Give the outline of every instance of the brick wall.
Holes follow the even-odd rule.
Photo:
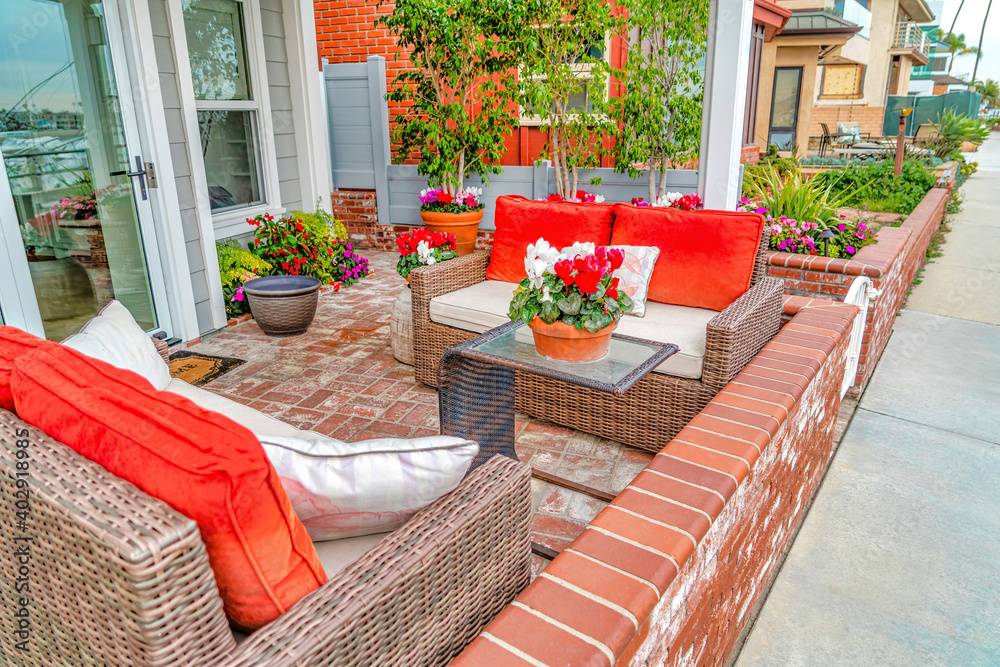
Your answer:
[[[750,144],[742,147],[741,152],[740,162],[744,164],[757,164],[759,160],[760,148],[755,144]]]
[[[846,105],[844,106],[813,106],[811,115],[810,135],[817,136],[822,135],[822,129],[818,123],[826,123],[831,133],[837,133],[837,122],[857,122],[861,124],[861,133],[869,132],[873,138],[882,136],[883,132],[884,107],[854,106]]]
[[[833,436],[850,327],[857,309],[840,303],[802,309],[758,355],[540,575],[452,664],[462,667],[522,664],[634,666],[724,664],[742,639],[752,617],[780,563],[782,553],[801,522],[835,449]]]
[[[876,234],[879,243],[862,248],[851,260],[836,259],[779,252],[769,252],[769,275],[785,279],[785,294],[793,296],[842,302],[854,280],[860,276],[868,276],[880,293],[869,309],[855,384],[856,392],[864,389],[887,342],[895,318],[918,270],[922,266],[931,237],[941,223],[950,193],[950,188],[932,188],[899,228],[884,227]],[[791,303],[808,304],[808,300],[798,300]]]

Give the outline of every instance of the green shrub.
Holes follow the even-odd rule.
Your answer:
[[[834,187],[840,183],[817,177],[807,179],[802,176],[801,171],[797,169],[791,174],[784,177],[773,167],[769,167],[751,183],[750,197],[768,210],[773,217],[778,218],[782,216],[801,222],[814,222],[824,227],[837,218],[835,209],[845,205],[846,201],[867,189],[867,183],[852,183],[849,188]]]
[[[908,160],[903,163],[902,175],[894,176],[894,163],[886,161],[818,174],[812,180],[829,185],[834,193],[848,193],[841,206],[848,206],[866,208],[872,211],[898,213],[908,215],[936,183],[934,172],[918,161]],[[858,187],[868,184],[863,190]]]

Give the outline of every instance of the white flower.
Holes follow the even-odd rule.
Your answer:
[[[418,259],[421,264],[428,265],[433,265],[437,260],[432,255],[432,250],[427,241],[422,241],[418,243],[417,248]]]
[[[525,257],[525,270],[530,282],[531,287],[535,289],[541,288],[543,284],[543,278],[547,265],[543,259]]]
[[[590,242],[581,242],[577,241],[571,246],[562,249],[562,254],[567,258],[573,259],[577,256],[586,256],[594,253],[596,248],[594,243]]]
[[[605,202],[605,197],[602,195],[597,194],[599,195],[595,195],[595,198],[594,203],[601,203]]]
[[[553,301],[551,296],[550,291],[548,286],[543,286],[543,294],[539,301],[542,302],[549,302]]]
[[[684,196],[682,193],[676,192],[669,192],[664,195],[661,195],[653,204],[653,206],[660,207],[671,207],[676,200]]]

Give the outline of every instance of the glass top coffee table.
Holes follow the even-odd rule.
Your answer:
[[[519,321],[494,328],[473,339],[446,350],[439,366],[439,401],[441,433],[476,441],[481,450],[470,469],[482,464],[496,453],[518,460],[514,446],[515,427],[514,416],[515,372],[529,373],[615,395],[622,395],[651,370],[678,351],[677,345],[660,343],[613,333],[608,354],[603,359],[592,362],[570,363],[545,358],[536,353],[530,329]],[[535,470],[535,476],[575,489],[581,485]],[[585,493],[602,498],[610,495],[588,488]]]

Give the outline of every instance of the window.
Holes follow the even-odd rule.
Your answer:
[[[823,75],[820,98],[862,98],[863,70],[863,65],[825,65]]]
[[[796,146],[796,130],[800,99],[802,73],[803,67],[779,67],[774,69],[774,78],[772,90],[768,144],[778,146],[779,150],[793,150]]]
[[[584,50],[585,54],[573,58],[571,65],[574,75],[581,80],[581,88],[567,98],[567,107],[570,112],[584,111],[589,112],[593,111],[594,106],[593,99],[594,95],[607,95],[607,90],[596,91],[594,86],[590,85],[593,78],[592,72],[594,65],[590,62],[584,62],[585,56],[591,59],[608,62],[609,53],[609,34],[602,40],[600,35],[594,35],[593,41],[588,43]],[[520,122],[524,125],[537,125],[545,121],[535,109],[528,109],[521,107],[520,112]],[[534,79],[545,79],[544,75]]]
[[[266,193],[263,183],[259,124],[263,114],[259,97],[255,92],[258,77],[251,70],[251,58],[247,48],[245,5],[241,0],[183,0],[184,23],[201,147],[212,214],[264,204]]]
[[[743,145],[755,144],[755,132],[762,52],[764,42],[765,28],[762,24],[754,23],[751,38],[748,77],[748,85],[744,112]]]

